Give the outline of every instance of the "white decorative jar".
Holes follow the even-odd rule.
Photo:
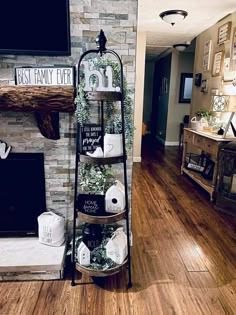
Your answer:
[[[104,139],[104,157],[114,157],[123,155],[123,147],[122,138],[122,134],[105,134]]]

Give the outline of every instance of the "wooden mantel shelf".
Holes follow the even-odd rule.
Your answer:
[[[47,138],[56,140],[60,138],[59,125],[59,112],[74,112],[75,108],[74,101],[74,87],[56,86],[0,86],[0,111],[11,111],[34,112],[41,134]]]

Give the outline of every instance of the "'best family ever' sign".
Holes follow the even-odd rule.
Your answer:
[[[73,86],[74,72],[74,67],[20,67],[15,69],[15,84],[20,85],[49,86],[54,85],[59,86]]]

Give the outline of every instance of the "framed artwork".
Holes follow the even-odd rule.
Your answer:
[[[229,40],[230,39],[230,35],[231,31],[232,22],[228,22],[224,24],[218,28],[218,43],[219,45]]]
[[[200,87],[201,86],[202,78],[202,73],[196,73],[195,76],[194,82],[195,86]]]
[[[233,32],[232,47],[232,60],[236,60],[236,29],[235,27]]]
[[[220,76],[222,74],[222,70],[224,61],[224,51],[222,50],[223,51],[216,52],[214,55],[212,71],[212,76]]]
[[[93,152],[95,151],[97,147],[103,147],[103,145],[102,126],[97,124],[84,124],[80,129],[80,135],[78,138],[78,142],[81,154],[86,154],[86,152]]]
[[[179,94],[179,103],[190,103],[191,101],[192,92],[193,78],[193,74],[191,73],[181,73],[180,89]]]
[[[210,40],[206,42],[204,46],[203,57],[203,71],[208,71],[210,67],[210,57],[212,44],[212,40]]]
[[[201,82],[201,92],[204,93],[208,93],[208,80],[207,79],[203,79]]]

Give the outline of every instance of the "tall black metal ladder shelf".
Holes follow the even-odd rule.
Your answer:
[[[81,65],[86,55],[93,54],[100,54],[100,56],[107,54],[115,56],[117,61],[120,66],[120,91],[118,92],[114,91],[88,92],[86,96],[88,100],[99,102],[100,106],[102,133],[104,135],[104,101],[118,102],[120,103],[122,130],[122,138],[123,154],[122,156],[101,158],[91,157],[80,153],[78,138],[76,144],[75,179],[74,188],[74,208],[73,229],[72,252],[72,279],[71,284],[72,286],[76,285],[75,278],[75,274],[76,270],[91,276],[98,277],[102,277],[111,275],[120,272],[126,267],[128,272],[128,287],[132,287],[131,274],[131,265],[130,242],[129,211],[128,189],[127,178],[127,169],[126,162],[127,158],[125,144],[125,130],[124,107],[123,73],[123,67],[122,62],[118,54],[112,50],[106,49],[106,38],[102,30],[96,40],[97,45],[97,49],[89,50],[82,54],[78,64],[78,86],[80,83],[80,77]],[[123,172],[125,192],[125,210],[108,216],[93,216],[85,214],[79,211],[78,206],[78,197],[79,193],[78,189],[79,171],[79,163],[84,163],[102,165],[107,165],[119,163],[123,163]],[[76,221],[77,217],[81,222],[95,224],[111,224],[119,221],[125,218],[126,224],[126,229],[128,253],[127,257],[123,264],[104,271],[90,269],[79,264],[76,260],[75,249],[76,251]],[[80,134],[80,125],[77,123],[77,138]]]

